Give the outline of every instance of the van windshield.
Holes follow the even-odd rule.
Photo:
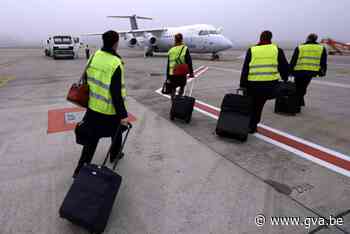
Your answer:
[[[56,36],[54,37],[53,37],[55,45],[56,44],[72,44],[72,40],[71,37],[67,36]]]

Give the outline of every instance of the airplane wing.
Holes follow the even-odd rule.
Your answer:
[[[121,31],[116,31],[123,37],[127,34],[131,34],[136,37],[141,36],[143,36],[144,33],[150,33],[154,34],[154,35],[159,37],[162,33],[167,31],[167,29],[163,28],[156,28],[152,29],[139,29],[135,30]],[[96,36],[104,34],[102,33],[88,33],[86,34],[81,35],[83,36]]]

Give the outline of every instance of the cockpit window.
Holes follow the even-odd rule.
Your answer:
[[[201,30],[199,33],[200,36],[209,35],[209,32],[206,30]]]
[[[200,36],[209,35],[214,35],[219,33],[215,30],[201,30],[199,33]]]

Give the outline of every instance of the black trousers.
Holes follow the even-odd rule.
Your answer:
[[[88,144],[83,146],[80,158],[78,164],[74,173],[76,175],[84,164],[88,164],[91,163],[99,141],[99,139],[106,137],[111,138],[115,135],[115,139],[111,149],[111,158],[116,157],[121,145],[122,139],[122,131],[118,131],[120,128],[120,117],[116,115],[105,115],[94,111],[90,109],[88,109],[83,119],[87,123],[86,128],[89,133],[88,140]]]
[[[304,97],[306,95],[307,91],[307,89],[312,79],[312,76],[308,75],[300,76],[302,75],[296,75],[295,78],[296,89],[296,93],[298,98],[299,105],[301,106],[305,106],[305,102]]]
[[[169,76],[168,79],[170,80],[171,88],[171,99],[173,100],[176,94],[176,88],[179,87],[180,87],[178,94],[178,95],[182,96],[184,93],[184,89],[186,85],[187,81],[187,77],[185,76]]]
[[[275,88],[278,83],[278,81],[261,81],[259,82],[249,81],[247,87],[248,94],[252,99],[252,112],[251,116],[250,127],[251,131],[255,132],[257,130],[257,126],[258,124],[261,120],[262,112],[265,104],[267,100],[269,100],[274,92],[275,92]]]
[[[81,154],[78,164],[75,170],[74,175],[77,175],[84,164],[90,164],[92,160],[98,144],[99,140],[99,138],[94,139],[96,140],[91,140],[91,143],[88,145],[84,145]],[[111,137],[112,142],[110,155],[111,159],[115,159],[117,155],[119,152],[122,142],[122,132],[118,131],[117,135],[114,137],[114,141],[113,142],[113,137]]]
[[[87,50],[86,48],[85,52],[86,56],[86,59],[89,59],[90,57],[90,50]]]
[[[253,107],[252,108],[252,112],[250,124],[250,129],[254,131],[258,130],[257,129],[257,126],[261,119],[263,108],[267,100],[268,100],[267,97],[261,96],[254,96],[256,95],[252,96]]]

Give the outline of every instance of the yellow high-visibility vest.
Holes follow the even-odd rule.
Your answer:
[[[251,60],[249,64],[249,68],[248,81],[271,81],[280,79],[280,75],[278,71],[278,47],[273,44],[254,46],[251,49]]]
[[[297,71],[303,70],[308,71],[318,71],[320,70],[320,66],[322,54],[324,48],[322,45],[316,44],[303,44],[305,45],[301,45],[297,48],[299,49],[299,54],[296,66],[295,66],[294,70]]]
[[[103,51],[99,50],[89,59],[93,59],[87,69],[87,81],[89,88],[89,98],[88,107],[93,110],[100,113],[108,115],[115,115],[117,110],[115,108],[113,104],[111,95],[110,90],[111,81],[114,73],[119,66],[121,70],[121,81],[122,87],[121,94],[125,101],[127,95],[125,86],[124,75],[124,67],[122,61],[118,57]]]
[[[181,64],[185,63],[185,56],[188,48],[184,45],[178,45],[180,46],[175,46],[171,48],[168,52],[169,60],[169,74],[173,76],[174,68],[177,64]],[[182,49],[182,53],[181,51]]]

